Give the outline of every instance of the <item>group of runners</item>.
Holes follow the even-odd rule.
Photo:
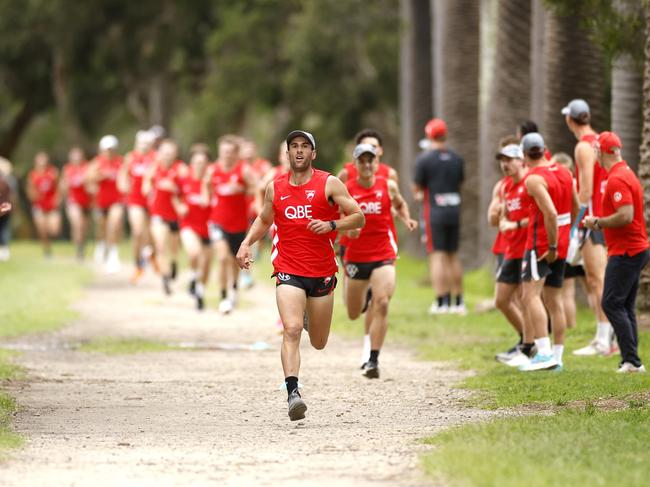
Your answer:
[[[611,132],[596,133],[590,124],[591,115],[589,105],[583,99],[574,99],[562,111],[568,129],[576,136],[575,161],[565,153],[551,155],[534,122],[521,123],[516,136],[506,136],[500,141],[496,156],[504,176],[496,185],[488,212],[488,222],[499,230],[492,250],[497,257],[495,304],[519,336],[518,342],[510,349],[495,356],[498,361],[523,371],[562,370],[566,330],[576,325],[575,280],[582,280],[596,323],[595,337],[589,344],[572,352],[579,356],[609,356],[621,351],[620,372],[646,372],[637,354],[638,341],[634,306],[639,275],[648,258],[648,240],[645,228],[640,183],[620,155],[622,145],[617,135]]]

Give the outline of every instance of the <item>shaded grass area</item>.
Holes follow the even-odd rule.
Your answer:
[[[602,411],[589,404],[580,410],[565,409],[553,416],[536,416],[512,419],[500,419],[484,424],[459,427],[442,433],[425,441],[437,448],[423,458],[424,467],[430,475],[451,485],[494,486],[519,486],[523,484],[533,486],[574,485],[646,485],[650,476],[650,456],[647,451],[647,439],[650,435],[650,409],[646,402],[622,411]]]
[[[22,439],[10,430],[10,422],[12,414],[16,411],[16,404],[13,398],[3,392],[0,392],[0,459],[2,456],[2,451],[22,445]],[[15,352],[4,350],[0,350],[0,383],[11,380],[22,378],[24,374],[21,368],[10,362],[11,358],[17,354]]]
[[[92,352],[101,353],[109,355],[119,355],[143,353],[154,352],[160,352],[172,350],[180,350],[180,347],[161,342],[147,340],[136,338],[123,338],[103,337],[82,344],[78,350],[85,352]]]

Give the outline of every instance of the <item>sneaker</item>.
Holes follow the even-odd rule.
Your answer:
[[[201,311],[204,310],[204,298],[201,296],[196,296],[196,304],[197,310]]]
[[[103,264],[105,259],[106,248],[103,242],[98,242],[95,247],[94,252],[93,258],[95,263],[99,265]]]
[[[525,366],[529,364],[531,360],[528,356],[519,350],[513,355],[513,357],[509,360],[501,363],[511,367],[518,367]]]
[[[456,314],[462,316],[466,316],[467,314],[467,310],[465,304],[463,303],[464,304],[450,306],[449,309],[449,313],[452,314]]]
[[[121,268],[121,264],[117,252],[114,251],[109,253],[105,266],[105,270],[107,274],[114,274],[119,273]]]
[[[529,364],[520,366],[518,370],[526,372],[529,371],[550,370],[555,369],[559,364],[552,353],[547,355],[543,355],[539,353],[532,359],[531,359]]]
[[[245,289],[249,289],[255,286],[255,282],[250,272],[241,272],[240,275],[239,280],[239,284],[241,288]]]
[[[195,296],[196,292],[196,279],[191,279],[191,280],[188,287],[188,291],[191,296]]]
[[[624,362],[619,368],[616,373],[645,373],[646,371],[645,367],[642,365],[638,366],[638,367],[633,365],[633,364],[628,362]]]
[[[171,279],[174,280],[176,279],[178,270],[177,262],[176,261],[172,261],[171,264]]]
[[[293,421],[300,420],[305,418],[305,411],[307,410],[307,406],[301,397],[297,389],[289,395],[288,400],[288,415],[290,420]]]
[[[438,306],[437,302],[433,302],[428,311],[429,315],[449,314],[450,310],[449,306],[444,305],[442,306]]]
[[[378,363],[375,361],[369,361],[364,364],[362,375],[367,378],[371,379],[375,379],[379,378],[379,372]]]
[[[226,298],[221,300],[218,307],[218,312],[224,315],[229,314],[233,309],[234,308],[232,302],[228,299]]]
[[[10,258],[10,251],[8,247],[6,246],[0,246],[0,261],[4,262],[9,260]]]
[[[611,345],[601,343],[600,341],[594,339],[586,346],[577,350],[573,351],[573,355],[580,356],[594,356],[599,355],[603,356],[607,354],[611,350]]]
[[[552,372],[555,373],[559,373],[564,371],[563,365],[561,362],[556,368],[552,369]]]
[[[232,288],[227,292],[228,300],[230,301],[233,308],[237,306],[238,302],[238,293],[237,289]]]
[[[521,345],[517,344],[516,345],[512,347],[508,350],[504,352],[498,353],[495,357],[495,359],[499,362],[504,363],[510,361],[520,350],[520,346]]]
[[[168,296],[172,294],[171,283],[171,281],[169,277],[165,276],[162,279],[163,288],[164,294]]]
[[[134,271],[129,280],[132,285],[134,285],[140,280],[143,275],[144,271],[141,267],[136,267]]]

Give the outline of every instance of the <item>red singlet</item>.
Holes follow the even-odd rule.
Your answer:
[[[511,178],[507,178],[504,182],[501,188],[506,211],[506,215],[509,221],[516,222],[528,217],[529,205],[529,197],[526,191],[524,178],[516,184]],[[525,251],[527,235],[527,227],[516,229],[502,233],[505,245],[504,256],[507,260],[523,258]]]
[[[194,178],[191,169],[189,176],[182,181],[180,186],[182,198],[187,207],[188,211],[182,218],[180,224],[180,228],[189,228],[202,238],[208,238],[208,220],[210,213],[210,204],[203,204],[201,192],[202,192],[202,180]]]
[[[130,188],[127,200],[128,205],[132,206],[147,207],[147,199],[142,190],[142,184],[144,176],[154,160],[155,152],[151,151],[143,154],[134,150],[130,154],[130,158],[128,172],[130,183]]]
[[[68,194],[67,198],[68,202],[77,205],[85,210],[90,207],[92,200],[91,196],[87,191],[85,185],[85,179],[88,168],[88,163],[83,160],[80,164],[68,163],[64,166],[63,175],[65,181],[68,189]]]
[[[178,190],[180,175],[179,173],[184,165],[183,161],[175,160],[169,168],[165,168],[159,165],[155,170],[152,179],[152,188],[150,210],[151,214],[159,217],[166,221],[172,222],[178,220],[178,216],[174,208],[172,200],[174,195],[178,194]],[[170,181],[175,185],[173,190],[166,189],[159,187],[160,183],[164,181]]]
[[[313,168],[313,176],[307,183],[296,186],[289,183],[290,173],[283,174],[274,180],[274,192],[273,207],[276,230],[271,258],[275,273],[281,272],[306,277],[321,277],[332,276],[338,269],[333,246],[336,232],[329,232],[325,234],[315,234],[306,228],[310,220],[315,219],[326,221],[337,220],[339,216],[338,205],[331,205],[325,194],[326,181],[330,174]]]
[[[35,191],[35,199],[32,203],[32,206],[46,212],[56,209],[57,185],[57,180],[58,174],[57,169],[53,166],[48,166],[42,171],[35,169],[31,170],[28,177],[31,184]]]
[[[600,165],[599,161],[595,161],[593,172],[593,187],[592,196],[589,202],[589,208],[587,214],[595,216],[602,216],[602,200],[604,193],[607,180],[607,171]],[[580,138],[580,142],[584,141],[588,143],[593,147],[597,142],[598,134],[588,134]],[[580,171],[579,166],[576,162],[575,166],[575,173],[577,184],[577,190],[579,193],[580,187]]]
[[[113,205],[122,202],[123,196],[117,187],[117,177],[123,161],[122,157],[117,155],[111,159],[101,155],[96,158],[99,164],[99,170],[100,178],[98,191],[96,197],[96,204],[99,209],[108,209]]]
[[[215,224],[222,228],[225,232],[232,233],[239,233],[246,232],[249,222],[246,198],[246,184],[243,176],[244,162],[239,162],[232,168],[228,171],[224,171],[219,163],[216,162],[212,165],[213,171],[211,182],[213,193],[213,198],[211,204],[210,222]]]

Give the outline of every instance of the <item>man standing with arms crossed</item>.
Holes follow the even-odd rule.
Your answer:
[[[314,137],[308,132],[296,130],[288,134],[286,139],[291,171],[273,180],[267,185],[262,209],[237,252],[237,261],[240,267],[248,269],[252,261],[251,246],[264,236],[273,223],[276,227],[271,258],[276,278],[276,300],[284,328],[281,356],[288,396],[288,414],[291,421],[302,419],[307,408],[298,391],[298,376],[300,365],[300,340],[306,316],[309,322],[309,335],[312,346],[319,350],[324,348],[328,340],[333,310],[333,291],[336,285],[337,266],[333,244],[336,231],[354,230],[363,227],[365,220],[363,213],[342,182],[328,173],[312,168],[312,162],[316,157],[316,145]],[[340,217],[339,210],[347,216]]]
[[[638,355],[638,335],[635,309],[640,273],[650,259],[648,239],[644,217],[643,190],[635,174],[621,157],[620,150],[623,146],[618,136],[612,132],[602,132],[598,138],[601,161],[608,177],[602,202],[602,216],[587,216],[584,220],[585,228],[596,231],[603,229],[608,247],[608,259],[605,274],[602,307],[614,328],[620,348],[622,358],[618,373],[647,372]]]
[[[584,215],[601,216],[602,194],[607,175],[597,159],[594,147],[598,136],[590,124],[590,108],[583,99],[573,99],[562,111],[569,129],[575,136],[578,141],[574,155],[577,186],[580,209],[579,215],[571,229],[571,235],[575,236],[576,232],[582,232],[580,240],[584,242],[582,249],[587,286],[594,302],[597,322],[597,334],[591,343],[584,347],[574,351],[575,355],[591,356],[596,355],[608,355],[612,353],[612,337],[613,331],[608,319],[601,306],[604,274],[607,260],[604,237],[601,230],[579,229],[579,224]]]

